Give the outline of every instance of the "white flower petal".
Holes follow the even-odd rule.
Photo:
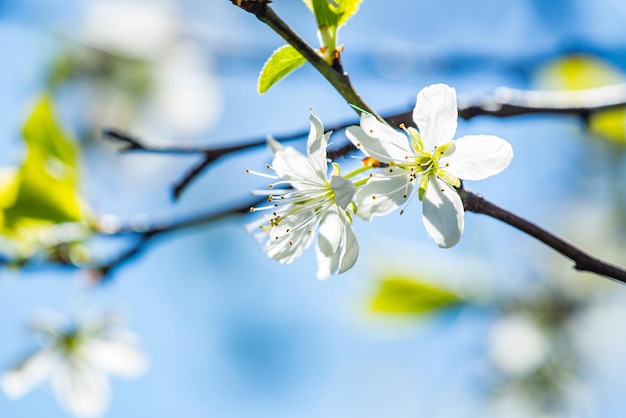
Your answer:
[[[423,144],[426,151],[431,151],[435,147],[452,140],[456,131],[458,114],[455,89],[444,84],[434,84],[423,89],[418,93],[416,104],[413,113],[413,118],[419,129]]]
[[[352,228],[346,220],[345,225],[345,241],[343,245],[343,252],[338,273],[341,274],[353,267],[357,260],[359,252],[359,247],[357,239],[355,234]]]
[[[300,190],[323,186],[325,182],[325,175],[321,179],[315,168],[311,166],[308,159],[292,147],[286,147],[282,150],[277,152],[272,163],[272,167],[281,179],[291,182],[292,186]]]
[[[511,145],[505,140],[495,136],[487,135],[473,135],[461,137],[455,141],[456,148],[452,154],[443,156],[440,160],[440,167],[451,174],[459,178],[469,180],[478,180],[483,179],[498,173],[508,166],[513,156],[513,151]]]
[[[396,167],[393,173],[386,171],[382,171],[371,177],[365,185],[357,189],[355,196],[357,207],[357,215],[365,220],[371,220],[373,216],[381,216],[386,215],[405,203],[413,188],[413,182],[409,182],[409,172]]]
[[[33,354],[2,375],[0,385],[6,396],[12,399],[16,399],[22,396],[40,383],[49,376],[58,359],[57,354],[49,349],[43,349]]]
[[[278,151],[282,151],[285,147],[278,141],[271,136],[268,136],[266,141],[267,141],[268,148],[269,148],[273,155],[275,155]]]
[[[281,263],[290,263],[302,254],[311,244],[314,238],[313,230],[316,225],[316,214],[310,211],[292,213],[280,221],[279,225],[270,229],[266,246],[267,253],[269,257],[275,259]]]
[[[88,357],[91,364],[104,372],[124,377],[135,377],[145,372],[148,366],[148,360],[140,349],[129,341],[102,339],[95,339],[85,342],[84,351]]]
[[[356,147],[360,149],[367,155],[385,163],[392,161],[404,161],[406,157],[414,154],[409,145],[408,139],[405,135],[382,123],[369,113],[362,113],[360,127],[353,126],[346,129],[346,135]]]
[[[326,152],[328,140],[330,132],[326,135],[324,135],[324,129],[321,121],[312,108],[310,114],[310,121],[311,125],[309,135],[307,141],[307,152],[310,165],[314,168],[317,173],[317,176],[325,179],[327,175],[328,165],[326,158]]]
[[[88,366],[69,361],[56,371],[52,378],[52,386],[59,403],[70,412],[78,417],[88,418],[101,416],[105,411],[108,405],[110,397],[110,388],[108,382],[102,374]]]
[[[316,249],[318,265],[317,275],[318,279],[325,279],[338,269],[342,255],[341,245],[345,240],[346,226],[340,215],[337,213],[336,208],[332,208],[323,217],[320,222],[317,246]]]
[[[431,176],[427,186],[423,201],[423,219],[424,225],[428,233],[435,241],[439,247],[448,248],[453,246],[459,242],[464,226],[464,210],[462,202],[457,192],[445,182],[440,180],[434,176]]]
[[[336,204],[344,210],[350,203],[355,193],[356,189],[353,182],[349,180],[339,176],[332,176],[330,182],[330,186],[335,195],[334,199]]]

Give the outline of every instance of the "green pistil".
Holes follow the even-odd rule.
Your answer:
[[[63,334],[60,338],[57,343],[61,351],[70,355],[76,353],[80,347],[82,336],[77,330],[72,330]]]
[[[403,165],[397,165],[408,170],[413,170],[419,175],[418,193],[419,199],[423,200],[430,177],[435,176],[455,187],[459,188],[461,183],[458,178],[450,174],[444,169],[440,167],[440,160],[454,144],[453,142],[448,142],[436,148],[433,153],[428,152],[424,150],[419,133],[411,127],[406,130],[408,132],[417,155],[418,155],[414,162]]]

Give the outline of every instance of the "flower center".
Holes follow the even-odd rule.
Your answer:
[[[78,330],[74,329],[70,329],[60,336],[59,340],[57,342],[60,351],[64,353],[69,356],[75,355],[78,351],[81,345],[82,341],[82,336]]]

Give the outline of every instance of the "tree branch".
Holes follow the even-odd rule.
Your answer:
[[[524,219],[519,216],[488,201],[479,195],[461,188],[459,192],[463,200],[465,210],[476,213],[487,215],[506,223],[523,232],[537,239],[553,249],[574,261],[574,266],[575,270],[592,272],[612,279],[623,284],[626,283],[626,270],[617,266],[608,263],[589,254],[563,239],[544,229]]]
[[[39,255],[24,258],[14,259],[0,253],[0,266],[9,266],[27,269],[56,268],[84,269],[90,271],[95,282],[105,282],[111,279],[115,271],[123,265],[141,255],[156,238],[166,234],[215,222],[233,216],[249,213],[250,208],[264,202],[266,198],[255,197],[249,200],[239,204],[172,221],[154,221],[146,227],[139,229],[131,223],[122,223],[113,227],[100,224],[96,221],[92,224],[93,234],[103,237],[123,237],[134,238],[135,242],[131,244],[110,259],[106,260],[93,259],[85,262],[77,262],[65,254],[68,249],[62,250],[68,243],[61,243],[57,246],[50,248],[50,255],[45,259]]]
[[[459,117],[468,120],[478,116],[486,116],[504,118],[532,114],[572,115],[587,120],[592,114],[611,109],[626,107],[626,83],[603,87],[574,91],[529,91],[499,87],[493,94],[474,101],[460,98],[458,109]],[[218,147],[155,147],[147,145],[137,138],[113,128],[103,129],[103,135],[117,140],[125,144],[121,152],[136,151],[154,153],[183,154],[204,154],[203,158],[182,177],[173,187],[173,198],[178,199],[189,184],[216,160],[230,154],[266,145],[266,137],[260,137],[239,141],[237,145]],[[411,109],[387,114],[382,117],[392,126],[398,126],[402,123],[408,126],[414,126]],[[351,143],[347,143],[329,152],[329,158],[336,159],[347,155],[355,150]],[[308,129],[274,137],[280,142],[296,140],[307,136]],[[359,123],[357,118],[330,126],[327,130],[338,131]]]
[[[295,48],[303,57],[317,69],[347,102],[358,114],[363,110],[383,120],[367,103],[363,101],[352,85],[347,73],[340,71],[341,66],[337,60],[334,67],[329,64],[310,46],[281,19],[277,16],[273,10],[268,4],[270,0],[230,0],[233,4],[254,15],[273,30],[289,44]]]
[[[459,97],[458,116],[466,121],[481,115],[499,118],[505,118],[531,114],[543,114],[579,116],[584,119],[595,113],[607,110],[626,107],[626,83],[574,91],[539,91],[514,89],[503,87],[498,89],[492,94],[476,100]],[[239,140],[237,145],[221,147],[156,147],[147,145],[137,138],[114,128],[107,128],[102,131],[104,136],[115,139],[126,144],[122,151],[139,151],[155,153],[184,154],[211,154],[216,159],[227,154],[266,145],[266,137],[258,137],[246,140]],[[413,105],[408,109],[386,114],[382,117],[392,126],[403,124],[410,126],[414,124],[412,119]],[[279,141],[290,141],[306,137],[310,132],[306,129],[273,137]],[[352,119],[327,127],[327,130],[338,131],[359,123],[359,119]]]
[[[564,91],[542,91],[522,90],[502,87],[496,90],[493,95],[484,97],[477,101],[461,100],[458,107],[459,117],[466,120],[479,116],[489,116],[502,118],[533,114],[574,115],[586,120],[591,114],[602,111],[626,106],[626,82],[603,87],[580,90]],[[412,124],[412,109],[401,113],[385,117],[394,127],[402,123],[407,125]]]

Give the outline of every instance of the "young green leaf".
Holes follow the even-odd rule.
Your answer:
[[[340,15],[339,14],[339,7],[334,1],[330,0],[312,0],[312,9],[315,15],[318,24],[318,28],[326,28],[331,27],[336,28],[339,24]]]
[[[353,16],[358,10],[362,1],[363,0],[338,0],[339,6],[338,13],[339,17],[340,15],[337,27],[343,26],[351,16]]]
[[[338,27],[343,26],[347,21],[351,17],[357,12],[361,4],[362,0],[336,0],[329,5],[330,9],[334,11],[338,18],[336,25]],[[303,0],[307,7],[315,14],[315,12],[313,4],[313,0]]]
[[[422,282],[406,278],[392,276],[382,280],[377,293],[373,298],[371,306],[374,311],[388,313],[421,315],[432,314],[464,303],[462,299],[457,295],[449,290]]]
[[[266,92],[269,88],[303,64],[306,60],[296,49],[289,45],[286,45],[276,49],[264,65],[259,76],[257,88],[259,93],[262,94]]]
[[[14,192],[6,195],[13,197],[11,202],[0,202],[0,207],[4,207],[4,231],[10,231],[25,223],[56,223],[81,221],[82,215],[77,190],[78,175],[77,170],[77,151],[75,145],[61,129],[54,118],[51,99],[44,97],[38,103],[23,129],[23,137],[27,147],[26,156],[21,166],[14,175],[11,182],[5,185],[14,188]]]

